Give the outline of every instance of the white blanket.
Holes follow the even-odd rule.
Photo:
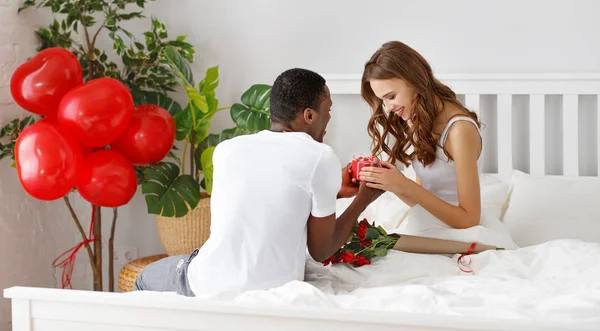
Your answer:
[[[540,245],[505,251],[489,251],[470,256],[473,273],[465,273],[458,268],[456,256],[428,255],[414,254],[394,251],[370,265],[355,268],[340,264],[326,267],[312,260],[307,263],[306,282],[291,282],[282,287],[263,291],[250,291],[242,293],[223,293],[209,297],[197,297],[198,300],[222,300],[249,303],[287,305],[349,309],[427,313],[488,317],[530,319],[548,321],[589,321],[597,318],[600,327],[600,244],[569,240],[557,240]]]

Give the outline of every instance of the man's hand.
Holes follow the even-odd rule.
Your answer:
[[[344,198],[348,198],[356,196],[359,191],[359,186],[357,182],[352,180],[351,173],[351,168],[352,164],[350,162],[347,166],[342,169],[342,186],[338,194],[337,199]]]
[[[367,186],[367,182],[365,181],[361,181],[357,195],[357,199],[359,199],[360,198],[362,202],[366,203],[367,205],[371,203],[381,196],[385,191]]]

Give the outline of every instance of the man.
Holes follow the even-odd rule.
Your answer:
[[[344,170],[331,147],[323,144],[332,104],[328,87],[320,75],[305,69],[292,69],[284,72],[274,82],[270,97],[272,129],[236,137],[218,144],[213,156],[214,169],[211,202],[211,235],[202,248],[197,250],[190,256],[178,256],[166,258],[148,266],[136,281],[136,290],[172,291],[189,296],[222,291],[262,290],[280,286],[290,281],[304,279],[307,246],[311,257],[318,261],[326,260],[346,242],[360,213],[383,192],[352,183],[347,166]],[[336,219],[336,198],[356,196],[353,202],[340,217]]]

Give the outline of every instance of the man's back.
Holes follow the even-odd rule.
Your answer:
[[[263,131],[256,134],[240,136],[221,143],[217,146],[213,158],[214,170],[211,203],[211,236],[190,264],[188,276],[191,289],[197,295],[211,291],[264,289],[280,286],[290,281],[303,279],[306,253],[306,228],[308,216],[324,217],[335,213],[336,196],[341,186],[341,164],[329,146],[317,142],[305,132],[279,132]]]

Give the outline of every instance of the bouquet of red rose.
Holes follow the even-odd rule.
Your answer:
[[[334,255],[322,262],[326,266],[330,264],[336,264],[342,262],[357,267],[370,264],[372,259],[376,257],[381,257],[387,255],[388,250],[392,249],[400,237],[396,235],[388,235],[386,231],[380,226],[375,227],[374,224],[369,224],[366,218],[359,222],[357,221],[348,240]]]

